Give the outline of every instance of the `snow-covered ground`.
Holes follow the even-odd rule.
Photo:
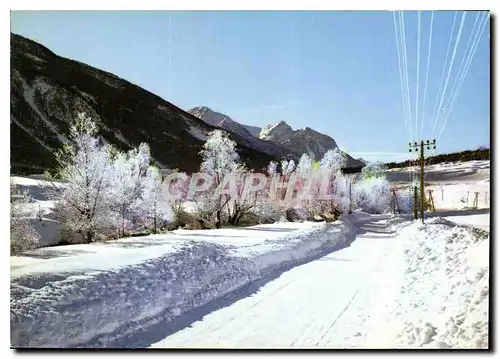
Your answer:
[[[52,185],[50,182],[39,179],[17,176],[11,176],[11,180],[12,184],[20,188],[21,191],[26,191],[32,197],[33,201],[27,205],[26,212],[35,216],[40,210],[44,216],[51,213],[54,206],[54,201],[50,197],[50,192],[52,189]],[[64,189],[64,184],[58,182],[54,182],[54,185],[61,189]]]
[[[400,237],[404,242],[405,263],[404,271],[399,271],[400,292],[395,298],[394,304],[382,316],[383,321],[375,320],[376,325],[368,332],[366,344],[370,347],[411,348],[488,348],[489,258],[489,238],[475,232],[470,228],[457,226],[453,223],[439,218],[427,220],[425,227],[417,222],[402,231]]]
[[[432,197],[436,209],[436,213],[429,212],[429,216],[437,216],[442,217],[459,224],[463,224],[489,231],[490,223],[490,214],[489,214],[491,191],[490,180],[490,161],[470,161],[461,163],[446,163],[426,166],[425,186],[425,192],[426,198],[429,198],[428,190],[432,190]],[[401,174],[400,168],[388,171],[392,173]],[[406,171],[406,180],[408,180],[408,174]]]
[[[11,259],[11,344],[15,347],[67,347],[76,346],[97,347],[150,345],[127,340],[128,336],[141,332],[158,322],[167,323],[190,309],[206,304],[247,284],[330,252],[337,246],[353,240],[355,234],[348,217],[338,223],[278,223],[231,230],[224,229],[203,231],[176,231],[175,233],[131,238],[111,242],[36,249]]]
[[[490,161],[483,161],[451,162],[425,166],[425,178],[426,182],[445,182],[450,181],[455,182],[466,181],[470,181],[474,182],[482,180],[489,179],[490,175]],[[419,168],[415,167],[409,168],[397,168],[388,170],[388,179],[393,182],[408,182],[410,177],[410,172],[413,171],[415,176],[418,178],[419,174]]]
[[[17,176],[11,176],[11,182],[23,192],[26,191],[32,199],[32,201],[24,205],[25,216],[30,218],[30,222],[33,227],[40,235],[38,244],[42,246],[57,245],[60,241],[60,226],[58,222],[50,218],[54,208],[55,204],[53,197],[54,186],[60,189],[64,189],[65,185],[59,182],[50,183],[42,179]]]
[[[433,218],[424,227],[417,222],[410,224],[367,217],[357,223],[361,232],[351,246],[325,256],[315,261],[296,267],[261,285],[252,287],[238,300],[223,299],[224,303],[190,314],[191,318],[184,319],[183,328],[172,334],[167,325],[155,327],[155,336],[160,335],[162,330],[170,335],[152,344],[151,348],[410,348],[486,348],[488,339],[488,285],[489,275],[488,254],[489,240],[474,234],[471,229],[458,227],[449,222]]]
[[[16,347],[141,347],[164,348],[180,347],[257,348],[485,348],[488,340],[489,256],[489,234],[472,227],[489,231],[489,163],[477,161],[471,163],[433,166],[434,179],[427,188],[432,190],[437,213],[429,213],[424,225],[408,216],[400,217],[354,213],[333,224],[307,222],[299,223],[282,222],[245,228],[202,230],[179,230],[166,234],[127,238],[111,242],[42,248],[11,258],[11,346]],[[47,184],[40,180],[12,176],[14,182],[30,192],[34,201],[27,210],[35,212],[42,207],[42,216],[49,216],[54,204],[45,194]],[[477,208],[473,208],[474,192],[480,192]]]
[[[108,243],[37,249],[31,253],[31,257],[13,257],[11,261],[11,338],[13,346],[61,347],[242,348],[333,348],[486,347],[488,338],[488,313],[489,239],[481,233],[439,218],[428,219],[425,225],[403,218],[356,213],[335,224],[315,223],[279,223],[246,228],[199,231],[179,230],[172,234],[133,238]]]

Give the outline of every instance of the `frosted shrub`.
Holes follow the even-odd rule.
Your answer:
[[[10,218],[10,233],[11,253],[14,253],[34,248],[36,247],[40,237],[37,231],[31,226],[29,217],[25,211],[24,207],[31,199],[27,192],[28,191],[20,192],[22,191],[11,183],[10,190],[10,201],[11,205]]]
[[[353,200],[358,208],[365,212],[378,214],[390,211],[392,193],[391,192],[391,184],[384,178],[369,178],[363,179],[357,183],[352,189]]]
[[[132,231],[136,229],[137,218],[141,219],[150,210],[143,205],[144,199],[144,188],[147,180],[146,174],[148,170],[150,158],[150,154],[149,145],[142,143],[138,149],[133,149],[126,153],[118,153],[115,157],[112,165],[110,169],[111,172],[109,177],[110,183],[110,207],[112,214],[109,220],[117,231],[119,235],[124,236],[126,231]]]
[[[362,174],[363,178],[367,179],[370,178],[383,178],[386,170],[384,164],[379,162],[374,162],[376,163],[370,163],[365,166],[362,170]]]
[[[399,209],[402,214],[406,214],[414,212],[413,211],[414,193],[413,186],[412,188],[411,186],[406,189],[401,190],[397,191],[397,198]]]
[[[174,212],[172,209],[172,203],[169,203],[163,194],[162,187],[162,179],[159,170],[155,167],[152,166],[147,169],[146,175],[142,180],[142,193],[140,199],[134,209],[141,221],[146,227],[151,229],[153,233],[157,233],[158,229],[163,228],[174,220]]]

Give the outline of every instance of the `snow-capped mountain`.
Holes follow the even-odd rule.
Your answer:
[[[254,126],[243,125],[224,114],[216,112],[205,106],[200,106],[187,111],[209,124],[240,135],[248,141],[247,145],[254,148],[264,151],[274,156],[281,157],[285,155],[292,157],[298,158],[304,153],[312,153],[317,160],[321,159],[326,152],[337,147],[336,141],[326,135],[307,127],[305,129],[293,130],[284,120],[261,128]],[[363,163],[347,155],[347,167],[356,167],[363,166]],[[253,133],[248,130],[251,129]]]
[[[305,129],[294,130],[284,121],[280,121],[276,123],[266,126],[260,131],[259,138],[274,142],[298,153],[308,153],[313,154],[316,160],[320,160],[328,150],[337,148],[337,144],[334,139],[309,127],[303,128]],[[346,166],[349,167],[359,167],[364,165],[364,163],[351,157],[350,155],[346,154],[347,161]]]
[[[201,162],[200,151],[208,133],[216,128],[150,92],[112,74],[73,60],[60,57],[45,47],[31,40],[15,34],[11,35],[11,171],[19,173],[32,173],[54,168],[56,163],[53,151],[61,146],[61,143],[67,140],[70,119],[74,118],[78,112],[84,112],[100,124],[100,133],[105,141],[123,150],[138,146],[142,142],[149,143],[152,155],[161,167],[174,168],[189,172],[198,170]],[[238,143],[238,152],[249,168],[262,168],[278,156],[270,155],[271,151],[262,151],[246,137],[232,131],[229,136]],[[272,143],[268,143],[269,146],[278,147]]]
[[[243,142],[248,146],[265,152],[273,156],[280,157],[286,157],[295,158],[301,155],[289,148],[283,146],[278,143],[264,139],[260,139],[249,132],[243,125],[238,122],[233,120],[228,116],[222,113],[216,112],[205,106],[200,106],[190,109],[188,112],[210,125],[223,129],[231,133],[237,134],[241,136]]]
[[[284,121],[279,121],[279,122],[265,126],[260,132],[258,137],[260,138],[278,143],[282,143],[288,140],[293,136],[294,132],[292,128]]]
[[[294,131],[285,121],[280,121],[275,124],[267,126],[263,129],[259,135],[260,138],[272,141],[281,144],[286,147],[301,153],[310,153],[314,155],[316,159],[320,159],[329,149],[333,149],[337,147],[336,142],[330,137],[316,131],[309,127],[308,127]]]

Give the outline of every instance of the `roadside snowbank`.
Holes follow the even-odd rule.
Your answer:
[[[405,271],[400,282],[400,293],[396,298],[395,303],[383,322],[372,330],[365,343],[365,347],[396,348],[488,348],[489,247],[489,237],[471,228],[460,226],[441,218],[428,219],[425,225],[415,222],[401,230],[401,241],[404,241],[404,265]]]
[[[30,177],[11,176],[11,183],[23,192],[26,191],[31,198],[30,202],[23,204],[22,212],[25,217],[28,218],[33,228],[39,235],[37,246],[46,246],[57,245],[60,241],[60,224],[51,217],[53,211],[55,206],[55,202],[52,198],[54,189],[51,183],[42,179],[28,178]],[[54,182],[54,186],[60,189],[65,189],[65,184],[58,182]]]
[[[111,243],[66,246],[62,248],[45,248],[34,251],[31,257],[11,257],[11,346],[18,347],[112,347],[117,340],[159,321],[167,322],[191,309],[198,307],[277,270],[309,260],[327,253],[336,247],[353,239],[356,234],[347,217],[335,223],[280,223],[231,230],[181,231],[172,234],[132,238]]]

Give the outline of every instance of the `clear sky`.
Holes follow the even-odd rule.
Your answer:
[[[308,126],[333,137],[341,147],[357,157],[387,161],[407,158],[409,132],[405,125],[393,12],[385,11],[342,11],[274,12],[212,11],[76,12],[68,11],[20,12],[11,12],[11,31],[41,43],[59,55],[80,61],[115,74],[152,92],[186,110],[202,104],[225,114],[244,124],[260,126],[284,120],[296,129]],[[428,52],[431,12],[421,12],[420,36],[417,12],[403,12],[407,58],[409,96],[413,129],[418,116],[418,128],[413,139],[431,139],[433,115],[441,96],[438,92],[449,78],[440,113],[451,111],[438,144],[437,154],[490,145],[490,61],[489,18],[478,43],[454,106],[448,108],[460,65],[467,63],[466,50],[468,43],[473,44],[477,12],[467,12],[462,24],[462,12],[441,12],[433,12],[433,27],[427,88],[424,92]],[[415,113],[417,93],[417,74],[420,110]],[[454,62],[448,78],[449,63],[455,51]],[[399,32],[400,17],[396,17]],[[450,45],[450,34],[454,23],[454,27]],[[460,39],[454,52],[459,32]],[[417,50],[420,37],[420,55]]]

